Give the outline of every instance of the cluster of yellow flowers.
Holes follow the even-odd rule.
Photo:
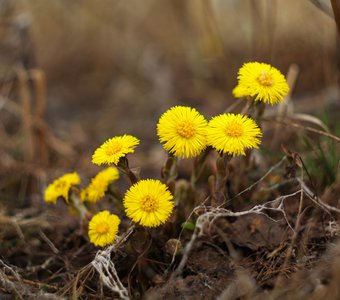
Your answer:
[[[250,62],[244,64],[240,69],[238,73],[238,85],[234,88],[233,93],[236,98],[248,97],[252,97],[254,101],[261,101],[268,104],[272,105],[283,101],[283,96],[287,95],[289,91],[289,87],[285,78],[283,74],[278,70],[269,64],[256,62]]]
[[[182,158],[190,158],[198,156],[209,146],[215,149],[222,155],[234,156],[239,155],[245,155],[245,149],[259,148],[262,133],[255,121],[245,115],[228,113],[213,117],[209,122],[194,108],[182,106],[176,106],[171,108],[161,116],[157,125],[157,134],[165,150],[175,156]],[[132,221],[145,227],[157,227],[166,222],[171,215],[174,207],[173,196],[165,185],[159,180],[147,179],[138,181],[131,186],[125,194],[123,201],[126,214]],[[261,101],[272,104],[281,102],[290,89],[283,75],[275,68],[267,64],[254,62],[244,64],[240,69],[238,75],[238,84],[233,91],[235,97],[247,97],[254,101]],[[92,163],[99,165],[106,164],[119,166],[121,159],[125,158],[126,154],[134,152],[135,148],[140,142],[137,138],[130,135],[112,137],[96,149],[92,157]],[[103,211],[94,215],[89,223],[89,239],[95,246],[104,246],[113,242],[117,235],[120,222],[119,217],[107,211]],[[80,192],[82,201],[96,202],[104,196],[110,184],[119,178],[119,170],[115,167],[109,167],[96,175],[88,186]],[[69,198],[69,191],[72,186],[79,185],[80,181],[79,176],[75,173],[67,174],[51,183],[45,191],[45,201],[55,203],[58,197],[62,197],[67,203]]]
[[[174,155],[183,158],[191,158],[200,154],[207,146],[211,146],[220,152],[224,154],[235,156],[240,154],[245,155],[244,148],[258,148],[262,134],[259,128],[253,120],[245,116],[238,114],[222,114],[211,119],[209,124],[202,115],[197,112],[194,108],[179,106],[175,106],[163,114],[160,119],[157,128],[159,138],[165,149]]]
[[[102,198],[103,198],[108,187],[111,183],[119,178],[119,173],[116,167],[108,167],[102,171],[97,174],[91,181],[91,182],[86,188],[81,191],[81,200],[84,201],[92,202],[96,202]]]
[[[165,184],[158,180],[150,179],[145,180],[140,180],[129,188],[125,195],[123,202],[126,214],[132,221],[145,227],[156,227],[166,222],[170,216],[174,207],[172,195]],[[120,221],[117,215],[102,212],[95,215],[91,220],[89,224],[89,237],[91,242],[97,246],[104,246],[113,242],[116,236],[112,234],[113,232],[117,233]]]
[[[45,193],[45,197],[44,197],[46,202],[51,202],[55,204],[57,200],[59,197],[64,199],[68,204],[69,200],[69,192],[72,186],[76,186],[80,183],[80,179],[79,175],[75,172],[73,173],[68,173],[59,178],[55,180],[46,188]]]

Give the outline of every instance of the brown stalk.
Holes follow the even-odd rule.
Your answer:
[[[333,8],[334,17],[336,24],[338,33],[336,41],[337,42],[336,45],[337,62],[338,72],[339,74],[340,66],[340,25],[340,0],[331,0],[332,10]],[[340,86],[340,78],[338,73],[338,86]]]
[[[276,24],[277,8],[277,1],[272,0],[270,1],[260,1],[252,0],[250,3],[251,7],[252,29],[253,27],[252,36],[252,47],[253,51],[252,56],[254,60],[262,61],[265,60],[270,63],[275,43],[274,44]]]
[[[340,33],[340,0],[331,0],[332,10],[333,8],[334,17],[336,24],[338,32],[339,35]]]
[[[47,134],[46,131],[46,127],[42,126],[36,126],[36,124],[41,124],[44,122],[46,102],[46,80],[45,75],[43,71],[38,69],[34,69],[30,71],[30,77],[32,78],[34,86],[36,99],[35,106],[34,125],[35,125],[37,145],[38,145],[39,157],[43,164],[47,164],[48,160],[48,155],[46,138]]]
[[[227,166],[228,163],[230,159],[230,157],[219,157],[216,161],[216,174],[213,193],[212,192],[211,205],[213,207],[217,207],[223,203],[224,203],[225,199],[225,195],[227,194],[227,190],[226,183],[228,179],[229,172]]]
[[[309,126],[305,126],[297,123],[292,122],[291,120],[283,121],[274,120],[274,122],[279,123],[281,123],[288,126],[297,128],[301,128],[307,131],[313,132],[327,137],[332,139],[338,142],[340,142],[340,137],[338,137],[330,133],[320,130],[314,128]],[[267,119],[263,119],[263,121],[270,121]]]
[[[301,226],[301,222],[303,215],[303,205],[304,201],[303,200],[304,192],[302,188],[301,189],[300,198],[298,212],[293,235],[291,241],[291,243],[288,248],[286,254],[284,262],[282,267],[280,270],[280,272],[275,284],[275,288],[281,286],[283,279],[283,271],[289,269],[289,260],[290,260],[293,253],[293,250],[297,240]],[[303,182],[303,170],[302,168],[301,175],[301,179]]]
[[[24,156],[25,161],[32,162],[34,155],[34,147],[33,138],[32,125],[31,108],[31,104],[30,93],[28,85],[28,77],[27,73],[24,68],[20,66],[17,71],[18,80],[19,82],[19,93],[21,100],[21,112],[23,132],[25,141]]]

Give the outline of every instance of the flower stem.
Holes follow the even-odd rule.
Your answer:
[[[216,161],[216,173],[213,184],[213,188],[211,202],[211,206],[213,207],[217,207],[224,203],[225,198],[226,193],[227,195],[227,187],[226,185],[229,174],[229,172],[227,166],[228,163],[231,158],[230,156],[221,156],[223,157],[219,157]]]
[[[131,186],[139,181],[139,179],[135,173],[129,168],[129,164],[127,159],[126,157],[122,157],[119,161],[117,165],[117,168],[127,177],[130,182]]]
[[[88,210],[84,204],[81,200],[79,196],[79,191],[78,189],[73,187],[72,189],[71,187],[69,198],[69,203],[71,207],[75,210],[76,210],[80,217],[80,221],[83,222],[90,218],[91,217],[91,213]]]
[[[207,157],[212,149],[211,147],[208,147],[200,156],[196,158],[194,165],[194,169],[192,173],[190,181],[193,188],[195,187],[197,182],[201,177],[204,171],[205,167],[205,161]]]

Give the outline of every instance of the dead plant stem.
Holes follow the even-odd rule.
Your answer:
[[[331,0],[331,3],[333,11],[336,24],[339,36],[340,34],[340,0]]]
[[[282,283],[283,278],[282,273],[282,271],[287,269],[289,262],[290,258],[291,258],[296,241],[299,234],[299,232],[301,225],[301,221],[303,214],[302,215],[303,203],[304,192],[301,186],[300,198],[298,212],[297,217],[291,242],[287,250],[287,251],[284,262],[278,277],[275,284],[275,287],[279,287]],[[302,169],[301,172],[301,180],[303,183],[303,175],[304,169]]]
[[[276,120],[262,119],[264,121],[268,121],[272,122],[273,121],[277,123],[281,123],[285,125],[297,128],[301,128],[306,130],[312,132],[328,137],[338,142],[340,142],[340,137],[338,137],[330,133],[316,129],[312,127],[306,126],[296,123],[295,123],[290,120],[284,121],[285,120],[278,121],[280,120]]]
[[[25,141],[25,147],[24,152],[25,160],[32,163],[34,156],[34,147],[33,140],[32,125],[31,106],[31,102],[29,89],[28,84],[28,76],[26,72],[23,67],[20,67],[17,72],[19,83],[19,90],[21,101],[21,110],[22,124]]]

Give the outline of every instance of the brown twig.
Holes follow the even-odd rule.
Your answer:
[[[300,198],[298,212],[293,235],[291,241],[291,242],[287,250],[284,262],[282,267],[281,270],[286,270],[293,252],[293,249],[295,245],[299,232],[301,225],[301,221],[303,214],[302,215],[303,203],[304,192],[301,186]],[[282,273],[283,272],[280,272],[275,284],[275,287],[279,287],[282,283],[283,278]],[[303,176],[304,172],[302,171],[305,169],[302,169],[301,174],[301,182],[303,182]]]
[[[334,18],[336,23],[338,35],[337,34],[336,45],[337,46],[336,48],[337,62],[338,72],[340,71],[340,0],[331,0],[332,10],[333,8]],[[340,86],[340,78],[338,73],[338,85]]]
[[[266,121],[271,121],[279,123],[279,122],[285,125],[297,128],[301,128],[306,130],[312,132],[328,137],[338,142],[340,142],[340,137],[338,137],[330,133],[320,130],[316,129],[312,127],[306,126],[296,123],[292,122],[291,120],[283,121],[264,119],[261,120]]]
[[[333,19],[334,19],[334,15],[332,11],[331,7],[328,6],[325,2],[326,1],[318,0],[310,0],[310,2],[314,5],[321,11],[325,14]]]
[[[29,74],[33,81],[34,86],[35,90],[35,106],[34,125],[39,124],[44,121],[46,102],[46,90],[45,92],[46,84],[46,80],[45,75],[43,71],[38,69],[30,70]],[[40,126],[36,128],[36,136],[39,154],[39,158],[44,165],[48,162],[48,155],[46,139],[47,134],[46,133],[46,127]]]
[[[340,0],[331,0],[331,3],[333,11],[336,24],[338,32],[339,35],[340,33]]]
[[[219,157],[216,161],[216,172],[214,186],[211,197],[211,206],[213,207],[217,207],[224,203],[226,198],[227,190],[226,184],[228,179],[229,173],[227,166],[228,163],[231,158],[232,157]]]
[[[152,243],[152,239],[150,238],[149,242],[145,249],[139,254],[135,262],[129,272],[128,277],[128,289],[129,295],[131,298],[131,277],[134,270],[139,263],[144,259],[144,255],[147,253],[150,248]]]
[[[27,73],[22,66],[17,69],[17,74],[19,82],[19,92],[21,100],[21,110],[22,124],[25,141],[24,157],[27,162],[32,162],[34,157],[34,148],[32,128],[31,104],[30,93],[28,85],[28,77]]]

